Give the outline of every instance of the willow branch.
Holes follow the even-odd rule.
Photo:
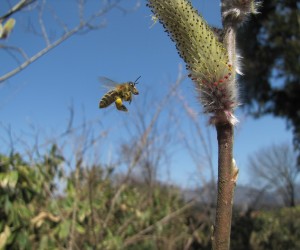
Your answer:
[[[212,240],[214,250],[230,250],[230,244],[231,224],[234,189],[236,184],[238,169],[235,164],[233,157],[233,145],[234,131],[233,124],[225,119],[219,119],[216,125],[218,144],[218,193],[215,225]],[[222,21],[224,29],[224,38],[223,43],[228,55],[228,63],[233,69],[231,81],[237,90],[237,86],[235,72],[239,72],[237,63],[236,42],[236,28],[244,22],[247,16],[251,13],[257,13],[256,10],[257,4],[255,4],[254,0],[222,0],[221,3]]]
[[[214,233],[212,239],[213,245],[213,249],[218,250],[228,250],[230,245],[231,222],[232,216],[233,197],[235,185],[237,174],[237,169],[234,164],[233,159],[233,140],[234,130],[233,125],[228,123],[226,124],[218,124],[216,125],[218,144],[218,190],[217,199],[216,216],[214,229]]]
[[[46,42],[47,46],[43,49],[38,52],[34,55],[30,57],[25,61],[17,67],[9,72],[0,77],[0,84],[7,80],[9,78],[15,75],[20,72],[41,57],[59,45],[63,42],[79,32],[80,31],[86,28],[87,29],[92,30],[93,25],[91,24],[93,20],[94,20],[99,17],[102,16],[109,11],[117,6],[121,0],[116,0],[115,2],[110,4],[103,9],[102,9],[94,14],[89,18],[86,20],[80,20],[79,24],[72,29],[68,31],[58,39],[55,41],[51,43],[50,42],[47,35],[45,26],[42,20],[41,12],[39,15],[39,22],[41,26],[43,36]],[[97,29],[104,27],[104,24],[100,24],[102,25],[97,25]],[[63,27],[66,32],[66,28],[64,25]]]

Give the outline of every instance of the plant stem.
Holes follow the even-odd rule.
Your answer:
[[[216,125],[218,144],[218,190],[217,203],[215,224],[213,238],[212,237],[213,250],[228,250],[230,245],[231,220],[232,216],[232,210],[234,189],[236,180],[237,173],[237,169],[233,161],[233,136],[234,132],[233,125],[228,123],[224,124],[218,124]]]

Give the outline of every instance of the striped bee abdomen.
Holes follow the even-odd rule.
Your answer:
[[[104,95],[99,103],[99,108],[104,108],[108,106],[114,102],[118,94],[118,92],[114,90],[112,90],[108,92]]]

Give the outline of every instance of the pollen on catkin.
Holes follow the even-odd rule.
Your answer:
[[[227,51],[216,35],[203,18],[191,4],[188,0],[148,0],[148,5],[151,9],[153,13],[159,20],[172,40],[174,41],[179,54],[186,63],[186,67],[189,72],[189,76],[194,82],[205,113],[209,113],[213,115],[215,121],[219,123],[218,117],[224,117],[221,119],[228,121],[233,124],[237,121],[233,115],[233,111],[238,104],[237,88],[235,78],[235,70],[229,63]]]

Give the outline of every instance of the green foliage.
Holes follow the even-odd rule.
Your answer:
[[[278,210],[266,211],[249,211],[243,215],[237,214],[236,215],[233,220],[233,227],[231,241],[232,243],[231,250],[237,250],[241,249],[246,250],[270,250],[277,249],[279,250],[284,249],[295,250],[300,248],[300,206],[296,207],[284,208]]]
[[[258,250],[265,249],[286,249],[293,250],[300,249],[300,206],[293,208],[285,208],[278,211],[274,211],[256,214],[254,218],[254,231],[251,236],[251,244],[253,248]]]
[[[34,163],[25,162],[19,154],[13,154],[9,156],[0,155],[0,249],[37,249],[44,250],[73,248],[78,249],[102,249],[109,250],[123,249],[127,250],[178,249],[210,249],[211,221],[207,213],[199,206],[188,207],[181,198],[180,189],[157,184],[149,186],[138,180],[129,178],[125,179],[113,177],[110,170],[106,171],[100,165],[85,166],[82,159],[74,163],[75,169],[67,175],[62,173],[65,162],[57,147],[53,146],[40,160]],[[248,213],[243,216],[238,215],[234,218],[232,234],[232,249],[276,249],[299,249],[300,229],[300,207],[272,212]],[[60,178],[65,183],[64,188],[60,185],[59,192],[56,187]]]
[[[264,2],[258,12],[262,12],[239,29],[239,47],[242,52],[244,66],[243,71],[244,75],[240,78],[244,91],[244,102],[254,116],[258,116],[266,114],[272,114],[276,116],[285,118],[293,129],[295,145],[300,149],[300,117],[298,113],[300,106],[298,94],[300,89],[300,45],[299,0],[269,0]]]
[[[54,187],[54,173],[50,174],[42,170],[42,167],[52,168],[57,166],[50,164],[35,164],[31,166],[23,160],[19,154],[14,154],[9,157],[0,154],[0,213],[1,221],[0,225],[1,239],[0,244],[3,248],[8,247],[11,249],[32,249],[33,245],[34,245],[30,238],[38,237],[32,225],[32,218],[50,202],[49,191],[51,186]],[[55,150],[49,153],[49,158],[56,159]]]
[[[231,249],[234,250],[238,250],[242,249],[244,250],[253,249],[251,248],[250,239],[251,235],[254,229],[254,221],[252,217],[251,216],[251,211],[248,211],[245,215],[240,215],[237,210],[235,214],[234,212],[232,225],[231,240]]]
[[[105,171],[100,166],[94,165],[90,167],[84,166],[80,158],[75,164],[75,169],[66,176],[62,170],[65,163],[64,157],[59,154],[58,148],[54,145],[40,160],[33,163],[25,162],[19,154],[14,154],[9,157],[0,154],[0,215],[2,219],[0,223],[0,249],[64,249],[73,246],[79,249],[154,249],[159,247],[164,248],[180,231],[181,236],[176,243],[180,250],[189,234],[188,227],[185,223],[184,211],[168,220],[168,215],[181,208],[184,204],[177,189],[164,188],[159,185],[150,188],[144,184],[130,179],[124,182],[116,181],[111,174],[111,170]],[[66,186],[62,191],[57,191],[56,186],[60,178]]]

